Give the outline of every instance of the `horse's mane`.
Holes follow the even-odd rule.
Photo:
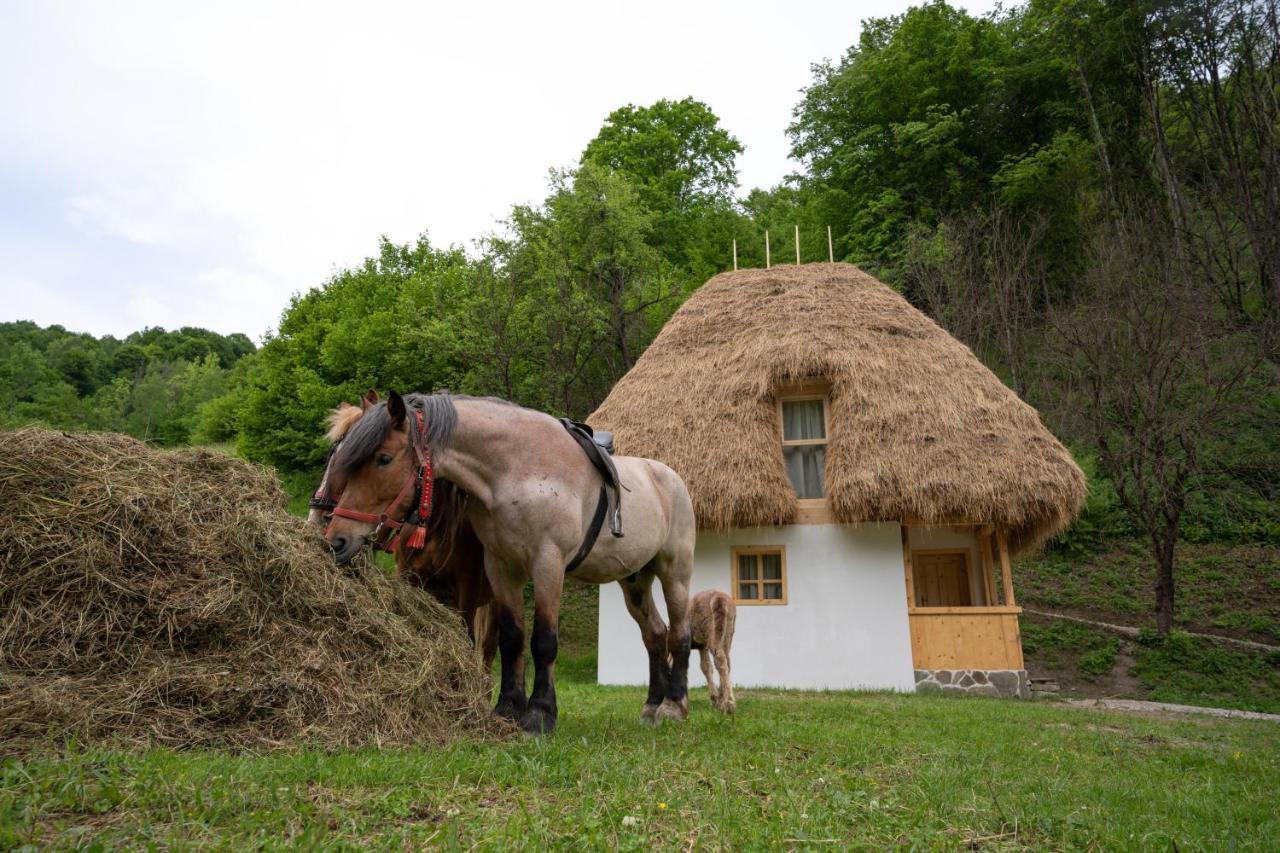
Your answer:
[[[350,427],[332,462],[332,469],[342,478],[349,477],[372,456],[387,438],[394,426],[385,401],[364,411],[361,417]],[[411,422],[415,411],[421,412],[427,427],[425,439],[426,448],[433,454],[448,447],[457,421],[457,412],[450,393],[430,394],[412,393],[403,397]],[[415,443],[421,440],[414,429],[409,433]]]
[[[327,419],[329,426],[326,437],[331,444],[343,439],[350,430],[353,424],[363,416],[364,410],[360,407],[343,402],[331,411]]]

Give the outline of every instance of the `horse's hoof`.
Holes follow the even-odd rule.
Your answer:
[[[514,722],[520,721],[525,712],[525,708],[509,700],[500,699],[494,709],[494,714],[499,717]]]
[[[677,703],[667,699],[658,707],[656,715],[656,720],[660,721],[667,720],[682,721],[686,719],[688,715],[687,699]]]
[[[640,718],[641,722],[650,725],[656,724],[657,721],[656,716],[659,706],[654,704],[644,704]]]
[[[552,733],[556,725],[556,714],[541,708],[530,707],[519,720],[519,725],[525,734],[533,736]]]

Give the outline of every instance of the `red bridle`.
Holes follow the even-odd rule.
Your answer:
[[[376,547],[391,553],[397,551],[402,544],[411,549],[420,549],[425,546],[427,525],[432,511],[433,489],[433,470],[430,450],[427,444],[426,425],[422,412],[413,410],[417,435],[411,434],[410,441],[418,461],[416,469],[407,479],[394,499],[379,514],[365,513],[338,506],[333,508],[330,515],[377,525],[369,540]],[[416,505],[400,520],[392,519],[392,513],[416,487],[418,495]],[[415,529],[406,542],[401,533],[403,526],[417,525]],[[394,534],[383,543],[382,535],[386,529]]]

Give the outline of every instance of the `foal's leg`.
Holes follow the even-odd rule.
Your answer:
[[[727,649],[721,648],[716,656],[716,664],[720,680],[720,692],[718,709],[726,713],[733,713],[736,708],[736,704],[733,694],[730,672],[730,659]]]
[[[620,581],[628,611],[639,627],[649,659],[649,689],[641,717],[643,721],[654,722],[658,707],[666,696],[668,666],[667,661],[666,626],[659,615],[651,594],[651,587],[655,575],[647,568]]]
[[[495,600],[491,606],[496,610],[497,643],[501,658],[501,682],[495,713],[507,719],[519,720],[526,710],[523,640],[524,626],[523,583],[509,567],[497,564],[486,555],[486,571],[493,587]]]
[[[719,707],[719,702],[718,691],[713,678],[711,664],[712,652],[710,646],[704,646],[699,649],[700,666],[706,682],[709,695],[713,706]]]

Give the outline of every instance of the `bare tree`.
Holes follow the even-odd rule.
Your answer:
[[[1217,296],[1238,320],[1249,320],[1253,300],[1261,306],[1260,337],[1273,360],[1280,354],[1280,0],[1166,0],[1156,6],[1149,22],[1149,41],[1139,57],[1152,131],[1153,161],[1165,194],[1171,220],[1177,223],[1189,257],[1203,277],[1215,283]]]
[[[1127,214],[1104,224],[1096,235],[1085,283],[1088,298],[1050,315],[1061,360],[1059,411],[1096,448],[1103,471],[1113,483],[1123,504],[1150,542],[1156,570],[1155,593],[1158,631],[1165,634],[1172,629],[1174,608],[1174,557],[1187,496],[1200,472],[1202,450],[1220,426],[1243,406],[1242,386],[1257,364],[1246,337],[1222,319],[1222,310],[1179,246],[1174,227],[1162,216]]]
[[[1042,322],[1046,294],[1044,270],[1037,249],[1046,229],[1043,218],[1018,217],[996,206],[988,211],[972,211],[945,220],[937,232],[917,239],[905,254],[905,277],[907,285],[928,311],[950,333],[966,343],[987,362],[1005,367],[1015,391],[1024,396],[1028,395],[1032,371],[1029,358],[1030,331]]]

